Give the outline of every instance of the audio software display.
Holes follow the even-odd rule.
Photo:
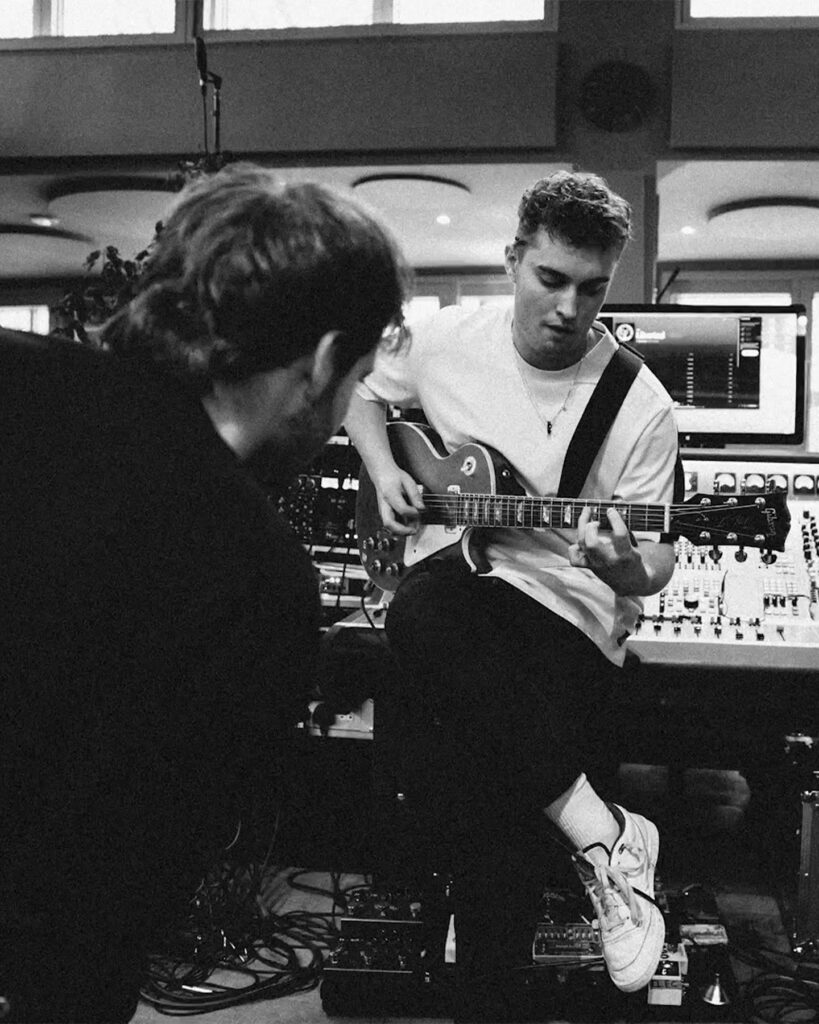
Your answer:
[[[798,444],[803,440],[805,310],[801,307],[702,307],[667,305],[663,306],[606,306],[599,317],[617,338],[637,350],[674,398],[682,445],[718,447],[731,443]]]

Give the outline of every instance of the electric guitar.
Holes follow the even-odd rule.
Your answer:
[[[394,591],[411,567],[432,556],[461,558],[473,572],[486,572],[489,568],[474,532],[483,528],[574,529],[584,508],[589,507],[594,518],[607,527],[606,509],[615,508],[630,529],[668,534],[710,547],[712,557],[719,558],[721,545],[738,547],[736,558],[744,560],[746,546],[760,548],[763,562],[772,563],[783,548],[791,522],[783,492],[747,495],[697,494],[680,504],[631,504],[575,498],[533,497],[524,492],[507,461],[489,446],[468,442],[450,454],[430,427],[398,420],[386,427],[395,462],[423,486],[424,508],[417,533],[401,537],[385,527],[379,513],[375,489],[364,466],[360,474],[356,510],[356,524],[360,557],[369,578],[382,590]]]

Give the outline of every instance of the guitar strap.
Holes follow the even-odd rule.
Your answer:
[[[594,461],[633,382],[636,378],[644,361],[640,355],[627,346],[621,344],[605,369],[582,415],[565,454],[558,494],[562,497],[573,498],[579,496]],[[678,452],[675,471],[674,501],[682,500],[684,493],[684,473],[680,457]]]

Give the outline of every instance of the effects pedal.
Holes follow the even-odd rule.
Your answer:
[[[436,1016],[448,1013],[448,996],[452,985],[444,959],[447,914],[442,907],[436,912],[437,899],[422,896],[414,890],[402,888],[373,888],[353,891],[347,895],[345,913],[339,922],[338,938],[325,963],[321,988],[322,1007],[327,1015]]]
[[[686,988],[686,979],[688,971],[688,957],[684,943],[665,944],[655,972],[648,986],[647,1001],[649,1005],[682,1006]]]
[[[602,964],[602,953],[597,929],[590,922],[572,922],[563,924],[543,921],[537,924],[532,946],[532,961],[537,964],[566,964],[574,962],[591,963],[598,961]]]

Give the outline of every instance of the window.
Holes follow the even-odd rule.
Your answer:
[[[416,321],[440,308],[452,305],[460,305],[472,310],[488,305],[505,307],[512,306],[514,288],[505,273],[479,273],[457,272],[442,274],[421,273],[417,275],[418,298],[413,300],[412,315]]]
[[[0,306],[0,326],[12,330],[31,332],[44,335],[49,333],[50,327],[49,307],[45,304],[35,306]]]
[[[272,0],[264,5],[257,0],[204,0],[202,27],[204,31],[267,30],[334,28],[352,26],[394,25],[473,24],[507,22],[533,22],[543,29],[545,19],[554,27],[554,0],[434,0]]]
[[[0,22],[0,38],[24,40],[113,37],[126,37],[174,34],[177,26],[177,7],[185,0],[130,0],[126,3],[97,3],[90,0],[3,0],[3,10]]]
[[[819,19],[819,0],[678,0],[677,24],[681,27],[693,28],[700,27],[706,28],[769,27],[776,28],[815,25]]]
[[[472,295],[462,294],[459,299],[459,305],[471,311],[486,307],[498,307],[507,309],[512,308],[514,301],[514,295],[510,294],[502,294]]]
[[[777,306],[790,305],[792,301],[791,292],[694,292],[681,291],[675,292],[671,301],[676,304],[691,305],[762,305]]]
[[[439,296],[435,295],[418,295],[414,296],[405,304],[404,313],[406,323],[411,326],[415,323],[422,321],[437,312],[440,308],[441,304]]]

